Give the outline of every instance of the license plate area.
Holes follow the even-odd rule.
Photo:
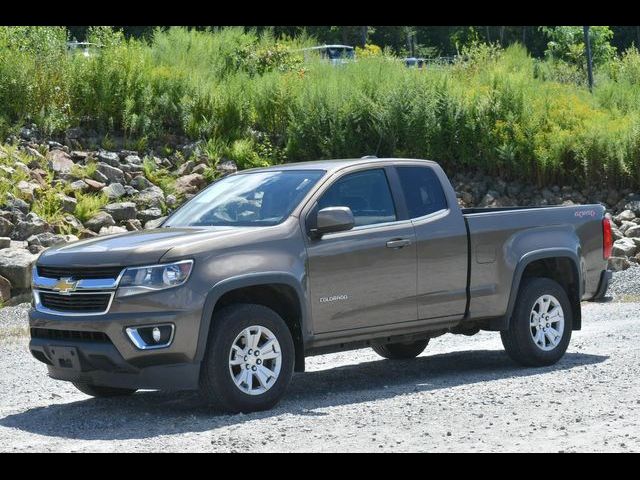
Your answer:
[[[51,360],[55,367],[67,369],[75,371],[81,371],[80,362],[77,350],[75,347],[59,346],[51,346],[49,349]]]

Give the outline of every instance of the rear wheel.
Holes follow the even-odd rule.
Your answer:
[[[429,343],[429,339],[420,340],[411,342],[395,343],[382,344],[378,345],[373,345],[372,348],[378,355],[388,359],[408,359],[416,357],[421,354]]]
[[[548,366],[556,363],[565,353],[571,337],[573,314],[567,294],[562,286],[553,280],[546,278],[529,278],[524,280],[519,292],[516,305],[509,325],[509,329],[501,332],[501,338],[507,354],[516,362],[525,366]]]
[[[73,382],[73,385],[81,392],[94,397],[106,397],[125,396],[134,394],[136,391],[136,389],[132,389],[118,388],[102,386],[93,385],[86,383]]]
[[[284,394],[291,380],[294,364],[294,344],[289,328],[281,317],[274,311],[261,305],[245,304],[228,306],[215,314],[213,330],[211,332],[200,378],[200,392],[208,403],[233,412],[249,412],[269,409],[276,405]]]

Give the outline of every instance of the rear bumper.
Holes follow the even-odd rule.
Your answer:
[[[604,298],[606,294],[608,287],[612,277],[612,271],[608,270],[601,271],[600,279],[597,292],[591,300],[600,300]]]

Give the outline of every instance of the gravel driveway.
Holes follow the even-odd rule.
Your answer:
[[[246,415],[227,415],[204,408],[193,393],[140,392],[126,399],[94,399],[75,390],[70,384],[49,379],[44,366],[29,355],[24,330],[26,311],[24,306],[0,309],[0,451],[507,451],[640,451],[640,304],[625,297],[620,302],[583,303],[583,330],[574,334],[567,355],[553,368],[523,369],[513,364],[504,353],[498,334],[486,332],[470,337],[447,335],[432,340],[426,351],[415,360],[394,362],[380,359],[370,349],[308,358],[308,373],[296,374],[286,397],[274,410]],[[625,279],[624,284],[637,283],[639,268],[631,280]]]

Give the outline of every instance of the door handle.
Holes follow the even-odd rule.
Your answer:
[[[386,242],[386,247],[388,248],[392,248],[396,249],[398,248],[402,248],[411,244],[411,240],[409,239],[394,239]]]

